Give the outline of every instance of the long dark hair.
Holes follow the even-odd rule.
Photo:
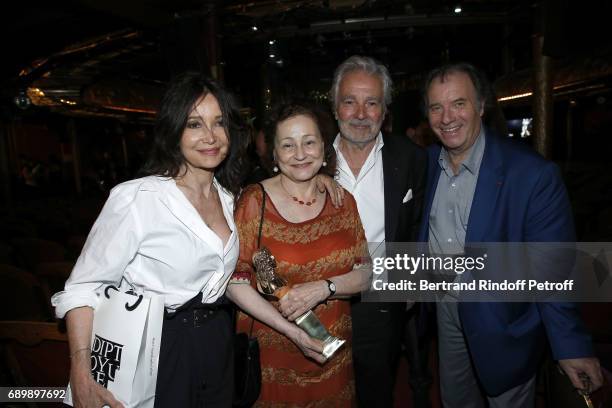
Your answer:
[[[189,71],[176,76],[170,81],[161,102],[156,121],[153,143],[148,158],[140,172],[143,175],[156,175],[175,178],[181,176],[180,171],[185,159],[180,148],[180,142],[189,116],[194,106],[199,99],[209,94],[214,95],[218,102],[221,110],[226,131],[229,141],[229,151],[227,156],[215,171],[215,177],[222,186],[236,196],[239,192],[244,173],[247,168],[246,160],[247,130],[240,115],[236,104],[231,94],[215,81],[198,72]]]
[[[321,121],[318,115],[312,107],[310,103],[299,101],[297,102],[292,102],[277,106],[273,111],[268,120],[265,127],[265,131],[266,147],[268,152],[268,156],[272,158],[275,145],[277,126],[284,121],[297,116],[305,116],[313,120],[319,130],[324,146],[324,159],[327,164],[319,169],[318,174],[325,174],[333,178],[336,172],[336,153],[334,148],[332,135],[326,133],[321,125]]]

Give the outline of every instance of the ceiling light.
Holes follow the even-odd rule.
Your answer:
[[[275,54],[269,54],[269,56],[271,59],[275,58]]]
[[[28,96],[24,90],[20,90],[17,95],[13,99],[14,104],[19,108],[24,110],[28,108],[31,104],[31,100]]]
[[[498,101],[501,102],[527,97],[532,95],[532,92],[527,92],[525,93],[517,94],[509,96],[503,97],[498,98]]]
[[[275,44],[275,40],[269,40],[269,45],[274,45]]]
[[[454,12],[458,14],[462,12],[462,9],[460,5],[457,5],[456,7],[455,5]]]
[[[253,26],[251,27],[252,31],[257,31],[258,29],[258,27],[257,26]]]

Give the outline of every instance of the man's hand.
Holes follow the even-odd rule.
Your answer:
[[[319,192],[323,192],[327,191],[331,197],[332,203],[337,209],[343,205],[344,195],[344,190],[341,185],[337,182],[331,177],[323,174],[318,174],[316,177],[316,186]]]
[[[599,360],[596,358],[592,357],[590,358],[580,358],[559,360],[559,364],[570,379],[575,388],[589,393],[593,392],[602,386],[603,382],[603,378]],[[588,381],[583,380],[588,377]]]

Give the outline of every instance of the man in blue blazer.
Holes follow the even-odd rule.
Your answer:
[[[431,252],[445,254],[461,253],[468,242],[559,242],[575,240],[570,204],[557,168],[526,146],[498,136],[482,125],[485,101],[490,92],[484,76],[470,64],[453,64],[434,69],[426,78],[423,95],[425,108],[431,127],[442,144],[429,147],[429,168],[423,220],[419,235],[420,241],[428,243]],[[533,407],[535,402],[535,376],[547,338],[554,357],[577,388],[585,388],[584,375],[589,376],[591,391],[601,386],[602,378],[598,360],[594,358],[590,337],[583,329],[575,305],[570,303],[511,303],[457,302],[450,293],[445,301],[437,303],[441,394],[444,407],[483,407],[486,399],[490,407]]]

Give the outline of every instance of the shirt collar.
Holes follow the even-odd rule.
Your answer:
[[[461,168],[465,168],[469,172],[474,175],[478,173],[481,161],[484,153],[485,141],[484,127],[481,126],[479,134],[473,146],[470,147],[467,158],[461,163]],[[438,163],[443,170],[448,173],[449,163],[448,153],[446,149],[442,148],[439,156]]]
[[[379,131],[378,135],[376,136],[375,143],[373,150],[376,152],[380,151],[384,145],[384,142],[382,132]],[[334,140],[333,145],[333,146],[336,151],[339,151],[339,145],[342,138],[339,132]]]

